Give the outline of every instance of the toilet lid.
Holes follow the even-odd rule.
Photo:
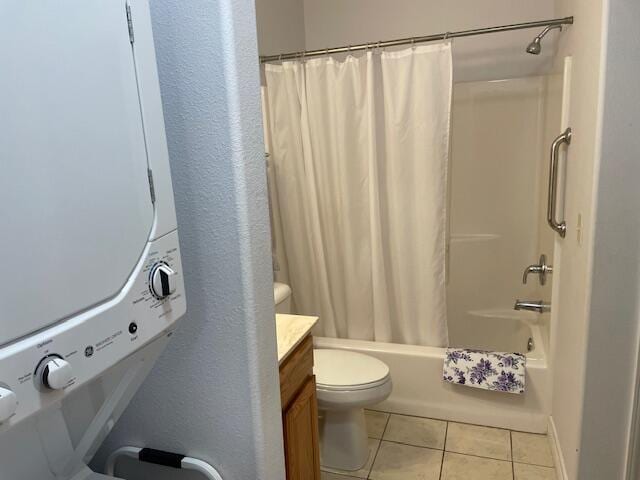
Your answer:
[[[389,368],[385,363],[371,356],[345,350],[323,349],[315,349],[314,354],[314,372],[318,387],[326,389],[339,390],[352,390],[372,388],[386,382],[389,376]]]

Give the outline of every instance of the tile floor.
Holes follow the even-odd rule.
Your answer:
[[[378,480],[556,480],[550,444],[546,435],[539,435],[486,427],[366,410],[370,455],[367,465],[357,472],[342,472],[323,468],[322,480],[351,480],[355,478]]]

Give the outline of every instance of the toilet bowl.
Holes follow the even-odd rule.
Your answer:
[[[321,411],[320,433],[321,443],[321,464],[326,467],[350,471],[358,470],[366,464],[369,456],[367,433],[363,408],[372,406],[386,399],[391,394],[392,384],[388,366],[383,362],[371,356],[345,350],[317,349],[314,352],[314,373],[316,377],[318,407]]]

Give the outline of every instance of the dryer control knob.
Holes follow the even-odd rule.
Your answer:
[[[157,297],[162,299],[167,297],[175,292],[175,280],[176,272],[173,270],[165,263],[160,263],[153,267],[151,274],[151,289],[153,294]]]
[[[17,408],[17,399],[16,394],[12,391],[6,388],[0,387],[0,423],[1,423],[9,419],[15,412]]]
[[[55,390],[63,389],[69,383],[73,377],[72,366],[66,361],[57,357],[51,357],[43,362],[39,370],[41,384],[48,389]]]

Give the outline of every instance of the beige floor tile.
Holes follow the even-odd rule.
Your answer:
[[[396,415],[392,414],[383,437],[384,440],[398,442],[422,447],[426,447],[443,450],[446,432],[446,422],[437,420],[415,417]]]
[[[440,471],[443,451],[382,441],[379,451],[370,474],[370,479],[375,480],[439,480]]]
[[[542,435],[518,432],[512,432],[513,461],[517,462],[550,467],[554,466],[550,443],[547,435]]]
[[[321,480],[352,480],[358,477],[355,477],[347,476],[328,472],[321,471]]]
[[[363,468],[357,471],[343,471],[326,467],[321,465],[321,470],[330,473],[335,473],[339,474],[353,477],[366,479],[368,476],[377,453],[380,445],[380,439],[371,439],[370,437],[368,447],[369,445],[369,458],[367,462]]]
[[[554,468],[514,463],[515,480],[556,480],[557,477]]]
[[[502,460],[511,460],[510,431],[501,429],[449,422],[446,441],[446,451],[479,456]]]
[[[374,411],[370,410],[365,410],[365,417],[368,436],[371,438],[381,439],[388,421],[390,414],[383,412]]]
[[[513,480],[512,466],[511,462],[486,458],[475,457],[471,456],[445,452],[442,470],[441,480]]]

